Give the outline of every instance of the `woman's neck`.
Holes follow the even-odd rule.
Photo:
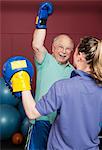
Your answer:
[[[88,64],[86,65],[82,66],[84,65],[80,66],[82,65],[77,66],[77,69],[80,70],[84,71],[85,72],[90,73],[91,71],[90,66]]]

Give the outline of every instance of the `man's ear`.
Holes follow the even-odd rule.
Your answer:
[[[52,43],[52,54],[55,50],[55,47]]]

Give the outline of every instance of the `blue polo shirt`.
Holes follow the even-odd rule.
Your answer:
[[[98,146],[99,142],[98,135],[100,131],[100,122],[102,122],[102,87],[97,86],[96,84],[89,74],[86,73],[78,70],[74,70],[72,76],[74,76],[70,79],[65,79],[58,81],[55,83],[53,85],[45,96],[38,102],[37,101],[36,107],[40,114],[42,115],[46,115],[52,112],[57,111],[57,116],[52,126],[49,137],[47,150],[89,150],[87,149],[94,150],[99,150]]]

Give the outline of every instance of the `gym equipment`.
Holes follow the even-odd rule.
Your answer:
[[[14,74],[16,77],[15,78],[16,83],[18,81],[18,76],[17,76],[19,74],[22,76],[21,74],[25,74],[24,73],[26,74],[26,77],[28,72],[30,79],[30,83],[32,80],[32,79],[34,72],[33,66],[31,62],[26,58],[22,56],[15,56],[10,58],[4,63],[2,71],[3,75],[4,78],[6,83],[8,84],[11,89],[12,89],[12,85],[11,80],[13,78]],[[13,94],[16,95],[18,97],[22,96],[21,95],[21,94],[20,90],[18,93],[18,91]],[[23,84],[16,84],[16,88],[18,86],[18,87],[22,85]],[[17,73],[17,75],[16,75],[15,74]]]
[[[15,133],[12,137],[12,143],[17,145],[22,143],[23,141],[23,135],[20,133]]]
[[[0,78],[0,104],[7,104],[15,106],[19,103],[20,99],[14,96],[11,91],[10,92],[9,86],[6,85],[4,78]]]
[[[18,109],[20,113],[20,115],[22,119],[23,120],[26,116],[26,112],[25,114],[24,108],[21,100],[18,104]]]
[[[51,2],[44,2],[42,3],[41,3],[38,13],[37,17],[36,18],[36,28],[41,29],[46,29],[47,28],[46,24],[48,16],[52,14],[53,12],[53,6]]]
[[[16,132],[17,132],[21,124],[21,119],[20,114],[16,108],[10,105],[5,104],[1,104],[0,107],[0,138],[1,140],[5,140],[9,138]]]

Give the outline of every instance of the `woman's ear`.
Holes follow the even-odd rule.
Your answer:
[[[86,61],[85,56],[85,54],[80,52],[79,51],[78,57],[79,61]]]

